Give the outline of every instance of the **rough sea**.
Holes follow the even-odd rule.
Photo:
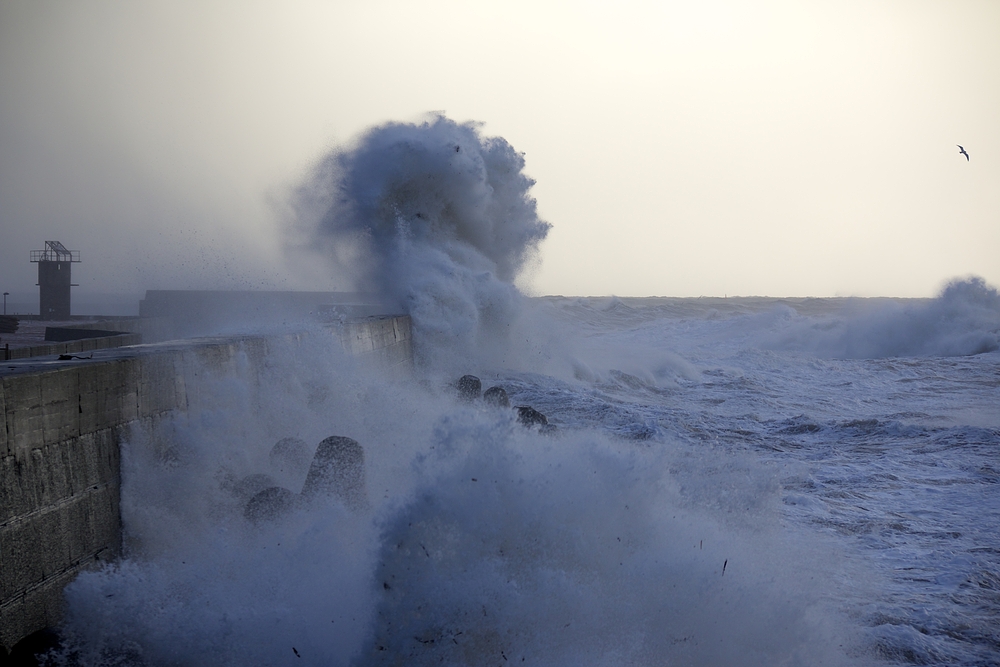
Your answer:
[[[83,574],[66,590],[65,657],[86,665],[331,665],[762,666],[791,665],[1000,665],[1000,294],[977,277],[957,280],[932,299],[721,299],[525,297],[515,285],[550,228],[538,218],[522,156],[501,139],[482,137],[478,126],[436,118],[424,123],[382,125],[322,163],[296,200],[310,243],[357,278],[354,289],[373,291],[413,319],[416,365],[410,377],[386,376],[345,355],[326,328],[292,339],[274,338],[265,359],[247,355],[226,374],[192,366],[184,377],[189,410],[134,429],[122,450],[126,558],[105,570]],[[334,495],[288,502],[274,516],[247,518],[248,500],[266,486],[283,487],[274,497],[297,498],[317,445],[328,436],[352,437],[363,449],[363,496],[344,503]],[[462,400],[454,385],[466,373],[506,390],[510,407]],[[548,427],[519,423],[517,406],[530,406],[547,417]],[[284,438],[299,438],[302,454],[277,446]]]
[[[860,664],[983,665],[1000,663],[1000,411],[1000,353],[929,354],[926,345],[988,340],[935,320],[938,308],[965,293],[924,301],[554,298],[532,300],[531,313],[549,323],[552,341],[524,348],[523,371],[471,368],[487,386],[504,386],[512,405],[529,405],[546,415],[554,430],[522,427],[514,409],[461,401],[447,377],[417,371],[410,380],[383,379],[329,350],[320,364],[321,335],[311,355],[277,350],[264,373],[209,380],[193,413],[135,433],[125,453],[125,517],[130,558],[104,572],[82,575],[67,593],[72,613],[66,631],[79,639],[90,664],[209,665],[311,664],[775,665]],[[268,456],[277,439],[295,435],[314,445],[332,434],[352,436],[365,448],[369,506],[353,512],[334,500],[306,506],[270,522],[252,523],[243,517],[247,486],[262,473],[295,492],[303,486],[305,467],[277,466]],[[896,329],[901,318],[934,338],[897,340],[898,356],[846,356],[845,341],[883,350],[891,341],[858,338]],[[905,354],[907,345],[922,345],[920,355]]]

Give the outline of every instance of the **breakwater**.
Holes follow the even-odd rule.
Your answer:
[[[198,401],[199,382],[192,382],[192,372],[227,378],[265,365],[275,337],[232,336],[167,342],[95,351],[91,359],[60,361],[44,357],[5,364],[0,371],[0,619],[0,643],[8,649],[30,633],[60,622],[63,588],[83,569],[119,558],[122,547],[120,508],[120,445],[134,426],[185,409]],[[350,320],[327,329],[353,358],[367,360],[392,373],[406,373],[413,361],[409,317],[381,316]],[[280,344],[295,346],[298,335],[283,335]]]

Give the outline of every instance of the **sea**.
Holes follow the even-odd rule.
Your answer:
[[[64,661],[95,665],[1000,665],[1000,300],[995,289],[975,279],[955,282],[934,299],[526,298],[513,340],[489,339],[505,353],[433,367],[425,353],[408,376],[386,376],[341,353],[325,330],[226,376],[190,369],[190,411],[135,429],[123,450],[123,512],[127,558],[100,571],[82,574],[67,590]],[[334,497],[299,505],[266,520],[250,521],[245,510],[248,494],[262,481],[299,492],[309,463],[276,463],[272,449],[281,438],[298,437],[312,449],[330,434],[353,438],[364,448],[366,500],[351,507]],[[454,388],[461,373],[506,390],[510,407],[463,396]],[[549,424],[521,424],[516,406],[532,406]]]
[[[80,576],[67,588],[61,664],[141,666],[652,666],[1000,665],[1000,293],[980,277],[956,277],[931,299],[529,297],[530,268],[542,260],[551,223],[540,218],[525,155],[478,125],[435,115],[422,122],[379,125],[321,160],[288,207],[296,217],[286,246],[354,292],[376,294],[390,311],[411,316],[415,365],[408,374],[389,374],[346,354],[327,325],[300,323],[293,332],[266,332],[251,318],[230,332],[270,334],[266,356],[250,345],[221,373],[193,362],[180,379],[188,409],[134,427],[122,446],[123,559]],[[332,487],[316,483],[313,466],[333,474]]]

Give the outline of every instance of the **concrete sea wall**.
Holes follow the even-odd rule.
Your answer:
[[[93,359],[62,362],[43,358],[4,366],[0,375],[0,621],[0,642],[7,650],[28,634],[60,622],[63,588],[82,570],[120,557],[122,547],[120,508],[120,446],[132,426],[175,411],[186,410],[198,388],[185,381],[185,369],[196,368],[221,376],[235,375],[248,364],[262,364],[268,356],[269,340],[262,337],[228,337],[119,348],[96,353]],[[351,320],[331,329],[352,356],[370,360],[395,375],[408,372],[413,363],[409,318],[402,315]]]
[[[51,370],[7,376],[0,379],[0,405],[4,422],[0,434],[0,642],[9,648],[22,637],[59,620],[62,588],[83,568],[118,557],[122,545],[119,513],[120,473],[119,446],[127,423],[182,406],[183,392],[174,385],[176,354],[154,355],[68,366]]]
[[[369,359],[384,368],[397,369],[408,369],[413,363],[411,320],[408,316],[402,317],[375,316],[344,321],[339,327],[341,341],[346,351],[356,357]]]
[[[140,344],[142,339],[140,334],[124,333],[119,335],[99,337],[56,343],[46,343],[30,346],[0,349],[0,361],[5,361],[50,355],[87,353],[94,350],[128,346]]]

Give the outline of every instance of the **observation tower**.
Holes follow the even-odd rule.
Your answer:
[[[31,262],[38,263],[38,284],[40,288],[39,315],[42,320],[65,320],[70,318],[71,310],[70,288],[77,285],[71,284],[71,264],[80,262],[80,252],[68,250],[59,241],[46,241],[44,250],[31,250]]]

